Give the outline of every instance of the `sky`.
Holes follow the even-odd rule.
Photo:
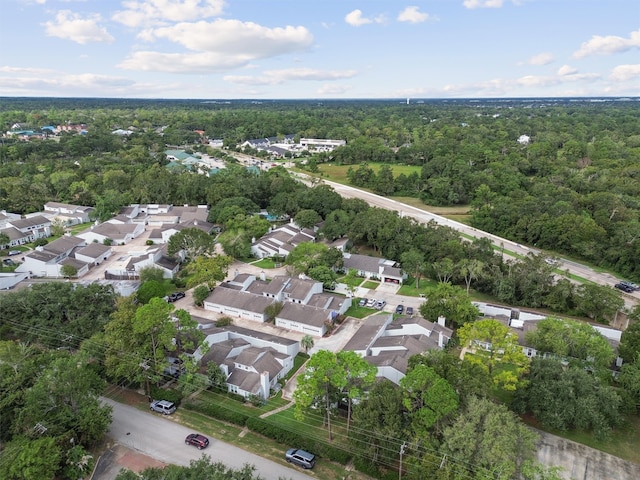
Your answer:
[[[488,98],[533,97],[640,97],[640,3],[636,0],[135,0],[0,0],[0,96],[224,99]]]

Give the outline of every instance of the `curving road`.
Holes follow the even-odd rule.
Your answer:
[[[133,407],[119,403],[107,398],[103,398],[103,402],[113,407],[113,420],[108,435],[120,444],[165,463],[185,466],[189,464],[191,460],[195,460],[204,454],[209,455],[214,462],[222,462],[229,467],[238,469],[247,463],[255,465],[258,473],[267,480],[283,478],[294,480],[310,480],[314,478],[302,472],[266,459],[224,442],[210,437],[210,445],[206,450],[200,451],[194,447],[185,445],[183,440],[193,430],[162,416],[139,410]]]

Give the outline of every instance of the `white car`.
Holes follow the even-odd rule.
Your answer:
[[[377,302],[377,300],[375,299],[369,299],[367,302],[366,306],[372,308],[374,307]]]

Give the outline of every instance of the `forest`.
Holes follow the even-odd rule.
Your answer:
[[[427,101],[408,105],[390,101],[277,101],[257,103],[246,101],[221,102],[142,100],[27,99],[11,98],[0,103],[0,129],[7,132],[15,123],[31,128],[68,123],[86,123],[88,135],[65,134],[54,140],[24,142],[4,137],[0,146],[0,209],[18,213],[34,212],[49,200],[79,203],[112,212],[117,204],[154,202],[182,204],[215,203],[209,180],[196,175],[180,175],[162,168],[166,161],[163,153],[167,145],[182,145],[206,152],[197,130],[204,131],[207,138],[223,139],[225,147],[234,149],[244,140],[293,134],[299,137],[345,139],[348,145],[304,159],[310,171],[327,162],[352,166],[350,183],[384,195],[415,196],[428,205],[463,205],[469,207],[471,225],[521,243],[547,249],[611,269],[632,280],[640,280],[640,263],[635,261],[640,253],[640,107],[637,101],[594,101],[587,99],[526,99],[507,101]],[[419,173],[395,176],[384,165],[407,165],[419,167]],[[135,133],[125,138],[110,134],[114,129],[131,127]],[[370,164],[383,165],[376,174]],[[525,144],[518,141],[524,135],[529,139]]]
[[[26,142],[5,135],[0,146],[0,209],[23,214],[41,210],[44,202],[55,201],[94,206],[96,219],[105,220],[129,203],[208,204],[210,221],[221,226],[219,241],[228,257],[244,258],[251,240],[265,232],[269,222],[254,215],[264,208],[274,215],[287,214],[303,225],[324,221],[320,235],[330,240],[346,236],[362,250],[397,260],[417,283],[422,277],[435,280],[420,314],[431,320],[435,303],[452,310],[448,317],[459,330],[460,344],[475,336],[497,339],[501,332],[492,324],[472,321],[469,288],[509,305],[544,309],[607,324],[623,306],[620,294],[609,287],[554,278],[554,268],[539,255],[508,261],[485,240],[462,241],[455,230],[423,224],[354,199],[344,199],[326,185],[307,186],[298,182],[281,166],[256,174],[230,160],[226,168],[211,176],[166,168],[168,146],[226,156],[202,142],[198,129],[232,149],[245,139],[286,135],[347,140],[347,146],[307,158],[298,166],[312,171],[324,162],[352,165],[351,182],[385,195],[411,195],[430,205],[469,205],[472,224],[500,235],[613,268],[632,279],[639,279],[638,252],[640,183],[633,176],[640,165],[640,119],[636,102],[543,101],[431,102],[409,105],[386,102],[326,102],[204,103],[200,102],[51,99],[4,99],[0,106],[0,128],[40,128],[45,125],[85,123],[87,135],[69,134]],[[614,355],[608,345],[599,345],[581,325],[550,320],[538,336],[527,339],[539,348],[572,360],[563,374],[554,359],[540,359],[526,365],[514,354],[514,370],[508,372],[490,363],[463,362],[450,353],[413,360],[401,388],[382,383],[375,385],[377,394],[353,408],[351,439],[357,443],[358,466],[365,471],[380,472],[395,464],[399,438],[411,439],[406,456],[408,478],[426,470],[441,478],[496,478],[491,466],[503,461],[505,472],[541,477],[529,462],[535,439],[526,433],[516,415],[531,415],[547,427],[565,431],[587,430],[605,439],[624,424],[640,405],[638,344],[640,308],[631,312],[632,326],[623,335],[620,352],[626,363],[615,382],[607,369]],[[90,464],[83,460],[109,425],[110,412],[97,401],[106,384],[139,386],[150,375],[139,368],[161,346],[172,349],[176,331],[170,318],[173,307],[154,296],[118,299],[111,289],[95,285],[73,288],[67,283],[44,284],[0,296],[0,401],[3,407],[1,439],[7,445],[0,458],[0,472],[7,478],[21,478],[19,467],[71,477],[86,472]],[[329,406],[335,398],[357,398],[363,386],[351,358],[318,359],[318,368],[340,368],[331,382],[309,381],[311,390],[300,392],[301,407],[322,386]],[[325,281],[337,259],[326,246],[311,244],[291,253],[291,268]],[[208,289],[227,274],[225,256],[214,265],[195,257],[176,281],[182,288],[208,283],[202,272],[217,272]],[[488,428],[492,422],[513,425],[505,441],[522,442],[521,457],[495,459],[497,432]],[[369,164],[419,166],[421,174],[395,178],[383,167],[372,173]],[[443,470],[441,452],[479,466],[472,475],[453,462]],[[490,400],[498,387],[509,394],[509,409]],[[178,388],[186,395],[201,386],[191,374]],[[495,432],[474,443],[471,427]],[[183,326],[193,326],[185,311],[177,311]],[[152,331],[161,332],[161,343],[149,345]],[[117,128],[131,129],[131,136],[112,135]],[[161,376],[162,365],[153,363],[154,380]],[[528,145],[517,142],[522,134],[531,137]],[[39,410],[44,401],[53,408]]]

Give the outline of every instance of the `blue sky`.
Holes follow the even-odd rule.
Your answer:
[[[2,0],[0,7],[0,96],[16,96],[252,99],[365,98],[461,98],[569,96],[640,96],[640,3],[636,0],[163,0]]]

